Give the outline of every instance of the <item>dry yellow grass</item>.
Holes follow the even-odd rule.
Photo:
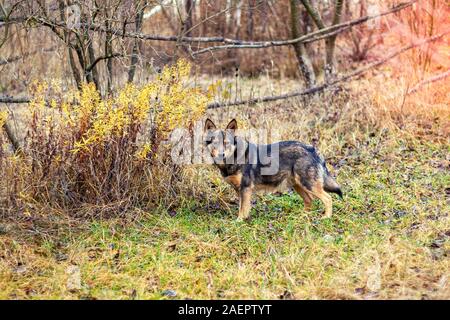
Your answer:
[[[70,214],[45,203],[33,203],[29,211],[5,217],[0,224],[0,298],[100,299],[167,298],[164,290],[173,290],[178,298],[230,298],[363,299],[449,299],[450,236],[448,132],[450,115],[448,82],[428,88],[404,99],[401,82],[375,78],[355,82],[339,94],[327,93],[306,102],[296,99],[274,104],[227,108],[207,113],[221,124],[235,116],[247,127],[279,129],[281,138],[310,142],[315,138],[322,154],[327,158],[344,189],[345,201],[334,200],[334,217],[330,220],[320,219],[322,208],[317,202],[311,214],[304,212],[301,200],[293,194],[259,197],[252,211],[253,220],[247,223],[235,222],[234,194],[220,179],[216,171],[206,166],[186,168],[183,193],[170,197],[170,201],[130,208],[115,218],[70,218]],[[244,95],[251,91],[252,83],[263,92],[266,79],[242,81]],[[296,84],[283,81],[272,86],[285,89]],[[83,210],[94,210],[87,205]]]

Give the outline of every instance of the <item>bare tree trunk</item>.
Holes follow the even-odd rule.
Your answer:
[[[313,87],[316,81],[314,72],[311,61],[305,49],[304,44],[300,43],[296,43],[292,45],[294,47],[299,66],[300,72],[304,80],[305,84],[307,88]],[[296,38],[300,37],[298,27],[299,16],[298,12],[297,1],[295,0],[290,0],[290,11],[291,37]]]
[[[76,44],[74,45],[74,49],[77,54],[77,57],[80,65],[83,71],[83,79],[84,77],[87,81],[86,77],[86,73],[85,71],[87,67],[87,65],[83,49],[83,44],[81,39],[78,39]]]
[[[249,7],[247,10],[247,38],[250,40],[254,39],[253,38],[254,20],[254,12],[255,2],[254,0],[250,0],[249,3]]]
[[[84,27],[79,31],[83,34],[76,34],[77,44],[73,45],[78,57],[78,59],[83,70],[83,75],[86,81],[94,83],[98,91],[100,91],[99,78],[96,63],[93,63],[96,61],[94,48],[93,43],[93,39],[89,33],[89,28]],[[87,18],[85,13],[82,13],[80,18],[82,25],[87,25]]]
[[[129,67],[128,76],[128,81],[129,83],[133,82],[138,61],[138,57],[140,44],[140,40],[139,39],[135,39],[134,44],[132,51],[130,69]],[[147,4],[147,0],[146,2],[145,0],[141,7],[140,5],[140,1],[137,1],[136,6],[135,28],[135,32],[140,33],[142,29],[144,10]]]
[[[11,144],[13,148],[13,151],[16,152],[20,150],[20,144],[17,138],[12,129],[6,121],[3,126],[4,129],[7,137]],[[1,127],[0,129],[1,131]]]
[[[236,38],[240,38],[239,37],[241,26],[242,8],[242,0],[237,0],[235,15],[236,24],[235,35]]]
[[[314,23],[312,19],[307,12],[302,6],[299,14],[302,25],[301,32],[305,35],[310,33],[314,31]],[[312,69],[316,73],[317,64],[315,61],[314,57],[318,56],[317,50],[319,49],[317,45],[313,43],[305,43],[304,45],[307,55],[312,58],[311,59]]]
[[[88,48],[87,46],[89,59],[90,64],[88,65],[92,66],[91,70],[86,70],[86,73],[89,78],[89,80],[93,82],[99,92],[101,91],[98,74],[97,67],[96,65],[93,65],[95,60],[96,60],[95,55],[93,44],[93,39],[90,38],[88,44]]]
[[[107,86],[106,90],[108,94],[111,93],[112,89],[112,80],[113,68],[112,59],[108,59],[107,62],[107,66],[106,70],[107,74]],[[112,34],[106,34],[105,37],[105,55],[111,55],[112,53]],[[106,28],[110,28],[110,22],[106,21]]]
[[[225,13],[225,30],[224,34],[227,34],[231,29],[232,16],[231,7],[231,0],[226,0],[226,9],[227,9]]]
[[[326,81],[330,81],[335,71],[334,60],[335,42],[337,35],[335,35],[330,37],[326,38],[325,43],[326,50],[325,57],[325,63],[324,68]],[[323,30],[326,26],[323,21],[318,11],[311,4],[309,0],[300,0],[318,28]],[[343,5],[343,0],[335,0],[334,11],[335,9],[332,24],[333,25],[340,23]]]
[[[337,34],[326,39],[326,46],[325,71],[325,77],[326,81],[331,80],[335,73],[334,55],[335,49],[335,45]],[[335,0],[335,9],[333,18],[332,25],[340,24],[341,19],[343,4],[343,0]]]
[[[183,36],[191,37],[191,30],[193,26],[193,17],[194,5],[193,0],[185,0],[186,19],[185,18],[184,25]]]
[[[72,73],[76,83],[77,88],[80,89],[81,89],[82,79],[81,75],[78,68],[77,68],[75,60],[73,54],[72,48],[68,47],[69,61],[70,66],[72,70]]]
[[[76,65],[76,64],[71,46],[70,41],[70,33],[64,29],[63,33],[63,37],[66,44],[68,50],[69,64],[71,68],[74,79],[76,83],[78,89],[81,89],[82,77],[80,71]],[[64,0],[60,0],[59,3],[60,18],[64,21],[64,13],[65,5]]]
[[[107,61],[106,70],[106,77],[107,79],[106,92],[108,96],[112,91],[112,86],[113,68],[112,59],[108,59]],[[112,34],[108,32],[105,35],[104,52],[105,56],[113,55],[112,54]],[[112,18],[115,14],[111,12],[109,8],[109,3],[108,1],[108,6],[105,7],[105,29],[110,31],[112,22]]]

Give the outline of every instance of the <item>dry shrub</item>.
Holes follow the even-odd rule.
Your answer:
[[[443,81],[424,86],[412,94],[408,94],[409,83],[410,79],[408,77],[386,78],[381,79],[374,79],[374,88],[371,94],[374,104],[374,108],[381,123],[400,132],[419,138],[445,141],[448,137],[450,126],[450,110],[448,104],[450,85],[449,81]]]
[[[93,213],[122,212],[131,206],[154,203],[163,198],[171,199],[170,194],[177,196],[179,180],[183,179],[182,169],[172,162],[169,153],[170,144],[164,143],[173,129],[180,127],[188,128],[204,114],[207,103],[211,95],[187,83],[190,72],[190,65],[181,59],[176,65],[164,69],[155,80],[143,86],[127,85],[113,97],[102,98],[93,84],[84,84],[80,91],[62,92],[57,83],[35,82],[30,89],[33,98],[28,108],[27,123],[28,130],[21,153],[3,159],[2,181],[8,181],[2,189],[6,196],[6,209],[19,208],[26,211],[34,209],[29,204],[49,204],[54,208],[67,209],[71,212]],[[172,190],[169,194],[158,185],[162,182]]]

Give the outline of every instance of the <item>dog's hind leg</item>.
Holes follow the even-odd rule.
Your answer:
[[[322,201],[325,207],[325,217],[329,219],[332,215],[332,198],[323,188],[322,184],[317,183],[313,186],[311,191],[312,195],[313,195],[318,198]]]
[[[304,207],[306,211],[310,211],[311,210],[312,202],[312,198],[300,184],[296,183],[293,186],[296,192],[300,195],[304,202]]]

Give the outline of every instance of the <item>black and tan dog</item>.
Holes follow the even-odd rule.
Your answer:
[[[319,198],[325,205],[325,217],[332,217],[332,198],[327,192],[337,193],[342,199],[342,192],[339,186],[329,173],[324,160],[316,151],[314,147],[295,141],[284,141],[268,145],[256,145],[248,142],[244,139],[236,136],[237,122],[233,119],[224,130],[218,130],[216,126],[211,120],[207,118],[204,129],[206,137],[205,142],[210,154],[225,180],[232,185],[239,195],[239,210],[238,219],[248,219],[251,207],[251,197],[253,192],[261,190],[270,192],[279,191],[288,188],[292,188],[303,198],[305,209],[310,210],[313,198]]]

